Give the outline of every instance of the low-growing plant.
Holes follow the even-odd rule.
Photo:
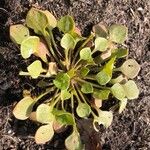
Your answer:
[[[16,105],[13,111],[14,116],[18,119],[23,120],[28,118],[42,124],[36,132],[35,137],[36,144],[43,144],[52,139],[54,135],[54,132],[62,132],[66,127],[71,125],[73,128],[72,134],[65,140],[65,145],[67,149],[72,150],[82,149],[83,147],[77,127],[76,120],[80,118],[93,118],[93,127],[98,132],[97,125],[103,124],[106,128],[110,126],[113,119],[113,112],[111,109],[108,111],[100,109],[102,105],[103,101],[110,101],[115,97],[118,101],[120,114],[125,108],[128,100],[136,99],[139,95],[139,91],[136,84],[132,79],[136,77],[140,69],[139,64],[133,59],[125,59],[128,54],[128,50],[124,44],[123,44],[127,37],[127,28],[122,25],[113,25],[109,27],[99,24],[93,26],[93,32],[87,37],[82,37],[80,30],[76,27],[73,19],[71,16],[67,15],[58,20],[48,11],[39,10],[35,8],[31,8],[28,13],[26,19],[25,24],[12,25],[10,28],[10,37],[13,42],[20,45],[20,51],[21,55],[24,59],[28,59],[32,55],[39,57],[29,65],[26,70],[20,72],[19,74],[25,76],[30,76],[31,79],[37,79],[38,83],[37,86],[46,90],[37,97],[32,97],[31,95],[27,95],[20,101]],[[121,59],[124,60],[124,64],[118,66],[119,63]]]

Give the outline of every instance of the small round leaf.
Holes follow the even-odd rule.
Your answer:
[[[70,83],[70,78],[68,74],[66,73],[61,73],[57,74],[57,75],[54,81],[53,82],[57,88],[62,89],[60,90],[65,90],[69,87]]]
[[[96,76],[96,78],[98,82],[100,85],[104,85],[108,83],[111,79],[112,77],[112,73],[114,65],[114,64],[116,57],[112,57],[105,65],[102,71],[99,72]]]
[[[94,98],[103,100],[107,100],[110,93],[110,90],[94,90],[93,95]]]
[[[29,36],[29,32],[28,28],[21,24],[16,24],[18,25],[11,25],[10,28],[10,37],[13,42],[19,44],[21,44],[23,40],[24,40]]]
[[[87,76],[87,74],[88,74],[90,70],[86,67],[82,67],[80,71],[80,75],[83,77]]]
[[[92,58],[91,54],[92,56],[91,49],[88,47],[84,48],[80,51],[80,59],[87,60],[91,60]]]
[[[32,111],[33,107],[35,103],[35,101],[30,97],[26,97],[24,98],[20,101],[18,102],[13,111],[13,115],[18,119],[23,120],[27,119],[30,115]]]
[[[77,108],[76,111],[79,117],[84,118],[89,116],[91,112],[91,109],[89,105],[84,103],[80,103]]]
[[[127,60],[126,60],[120,68],[121,72],[129,78],[133,79],[134,78],[137,76],[140,70],[140,65],[133,59],[129,59]]]
[[[107,39],[101,37],[97,37],[95,40],[95,50],[98,50],[103,52],[103,51],[107,50],[107,49],[109,45],[109,43]]]
[[[61,31],[65,33],[67,33],[73,31],[75,27],[75,25],[74,21],[72,17],[68,15],[67,15],[63,17],[58,21],[57,25],[60,30]]]
[[[133,80],[129,80],[128,82],[122,85],[125,92],[126,97],[131,100],[134,99],[138,98],[139,94],[139,90],[137,86]]]
[[[65,50],[74,49],[75,45],[75,41],[73,37],[68,33],[66,33],[61,40],[61,45]]]
[[[110,111],[105,111],[99,110],[98,112],[99,118],[98,116],[97,121],[99,125],[102,124],[107,128],[111,125],[113,118],[113,113]]]
[[[35,140],[37,144],[44,144],[52,139],[54,135],[53,124],[51,123],[47,124],[49,125],[44,125],[39,128],[36,132],[35,136]]]
[[[38,106],[36,112],[36,118],[38,122],[43,123],[49,123],[55,119],[54,115],[52,113],[52,108],[49,106],[45,104],[42,104]]]
[[[109,29],[109,31],[110,39],[114,42],[121,44],[126,40],[127,36],[127,31],[128,33],[127,27],[126,27],[122,25],[112,25]]]
[[[70,98],[71,96],[71,94],[66,90],[61,90],[61,100],[66,100]]]
[[[31,8],[28,13],[26,19],[27,26],[34,30],[34,32],[41,35],[42,34],[44,34],[45,30],[46,27],[53,28],[55,28],[57,24],[56,18],[48,11],[47,10],[45,11],[39,10],[35,8]]]
[[[103,71],[101,71],[96,75],[96,79],[97,81],[100,85],[104,85],[108,83],[109,82],[111,78],[109,74],[102,70]]]
[[[65,125],[74,125],[74,119],[72,114],[65,111],[54,109],[53,112],[54,116],[55,114],[56,121],[57,121],[62,124]]]
[[[67,149],[68,150],[82,150],[82,146],[83,147],[81,142],[79,133],[77,131],[73,131],[73,132],[65,141],[65,145]]]
[[[117,84],[114,84],[111,88],[112,93],[116,98],[120,100],[124,99],[126,95],[123,87],[120,83],[115,83]]]
[[[86,94],[91,93],[93,93],[93,85],[92,87],[91,83],[84,83],[83,85],[82,83],[81,90],[82,92]]]
[[[40,40],[38,37],[34,36],[30,36],[24,40],[21,44],[21,54],[24,59],[27,59],[28,58],[34,53],[38,50],[38,47]]]
[[[38,78],[38,77],[42,72],[46,72],[45,71],[42,67],[42,65],[40,61],[38,60],[35,61],[27,67],[27,69],[32,78],[34,79]]]

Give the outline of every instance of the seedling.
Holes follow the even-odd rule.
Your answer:
[[[103,124],[106,128],[110,126],[113,119],[113,113],[111,110],[107,111],[100,109],[104,101],[111,100],[114,96],[119,102],[119,114],[125,109],[128,100],[134,99],[138,97],[139,91],[136,84],[132,79],[136,77],[140,69],[140,67],[136,61],[132,59],[128,59],[120,66],[116,68],[116,62],[123,58],[124,60],[128,54],[128,50],[123,45],[123,44],[127,37],[127,28],[122,25],[113,25],[109,27],[100,24],[93,26],[93,32],[87,37],[83,37],[79,29],[75,25],[73,18],[68,15],[63,17],[57,21],[55,17],[48,11],[44,11],[33,8],[31,8],[27,15],[25,24],[12,25],[10,28],[10,36],[13,42],[20,45],[21,56],[25,59],[27,59],[33,55],[37,56],[37,60],[33,61],[26,69],[18,74],[25,76],[29,76],[30,78],[38,81],[37,87],[38,86],[46,91],[37,97],[31,97],[30,95],[26,95],[20,102],[19,101],[12,112],[17,119],[24,120],[28,118],[34,121],[41,123],[41,127],[37,131],[35,135],[35,141],[39,144],[43,144],[52,139],[54,135],[54,132],[60,132],[70,124],[73,128],[72,134],[65,141],[66,148],[70,150],[82,149],[83,147],[77,127],[76,120],[80,118],[93,118],[93,126],[96,131],[98,131],[97,124]],[[53,30],[57,28],[59,30],[59,34]],[[114,78],[114,72],[117,73],[118,77]],[[49,98],[45,95],[50,95]]]

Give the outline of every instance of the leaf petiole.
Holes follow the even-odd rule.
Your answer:
[[[52,91],[56,89],[55,88],[54,86],[52,87],[48,90],[42,94],[37,98],[35,100],[37,101],[41,99],[43,97],[48,94]]]
[[[78,81],[84,83],[90,83],[93,87],[103,89],[111,89],[108,87],[101,86],[99,85],[88,81],[78,78],[74,78]]]
[[[94,35],[95,34],[91,34],[83,43],[78,49],[72,62],[72,65],[74,65],[77,57],[81,49],[92,39],[93,39]]]

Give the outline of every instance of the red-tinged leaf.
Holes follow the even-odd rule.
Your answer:
[[[77,27],[75,27],[75,33],[76,33],[81,36],[81,32],[79,28]]]
[[[61,122],[55,121],[53,123],[53,128],[56,133],[60,133],[65,131],[67,129],[67,125],[66,127],[65,125],[60,123]]]
[[[50,56],[50,54],[47,46],[44,40],[40,39],[40,41],[38,45],[38,49],[35,53],[35,55],[39,57],[45,62],[47,62],[47,56]]]

